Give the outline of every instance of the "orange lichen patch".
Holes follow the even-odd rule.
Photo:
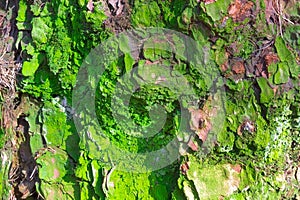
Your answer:
[[[198,147],[194,141],[190,140],[187,145],[194,151],[198,151]]]
[[[206,141],[208,133],[211,130],[212,126],[209,120],[208,119],[208,114],[203,111],[204,110],[190,108],[189,110],[191,114],[190,126],[191,130],[195,131],[199,138],[200,139],[204,142]]]
[[[268,66],[273,63],[277,63],[279,60],[279,58],[277,54],[272,52],[270,52],[265,56],[265,60],[266,66]]]
[[[211,123],[208,121],[206,121],[205,126],[201,129],[197,131],[196,130],[196,134],[199,136],[199,140],[200,139],[204,142],[206,141],[207,137],[208,134],[212,127]]]
[[[265,48],[260,54],[257,59],[257,60],[253,61],[255,62],[255,69],[254,74],[258,77],[263,77],[268,78],[272,75],[268,69],[268,67],[272,64],[277,63],[279,60],[279,58],[277,54],[272,51],[272,48]]]
[[[189,108],[190,114],[191,112],[191,117],[190,126],[191,130],[196,131],[200,129],[202,126],[203,128],[203,122],[204,124],[205,120],[208,116],[205,112],[199,109]]]
[[[235,0],[235,2],[229,6],[228,11],[230,17],[232,17],[235,22],[241,22],[245,20],[247,18],[251,16],[252,12],[253,4],[254,6],[253,2],[249,1],[241,0]]]
[[[243,61],[237,61],[233,63],[232,67],[232,71],[236,74],[244,74],[245,72],[245,67]]]
[[[187,170],[189,169],[189,165],[188,162],[186,162],[180,165],[180,170],[182,174],[186,175]]]
[[[228,63],[224,63],[226,64],[222,64],[220,67],[220,68],[222,72],[226,72],[228,69]]]

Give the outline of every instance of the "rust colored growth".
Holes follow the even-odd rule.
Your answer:
[[[211,130],[212,126],[209,120],[208,119],[208,114],[206,114],[203,110],[190,108],[189,110],[191,114],[190,126],[191,130],[195,131],[199,138],[200,139],[204,142],[206,141],[208,133]]]
[[[241,22],[248,18],[252,15],[253,2],[249,1],[241,0],[235,0],[235,2],[230,5],[228,9],[228,13],[230,17],[232,17],[235,22]]]
[[[223,64],[220,66],[220,68],[222,72],[226,72],[228,69],[228,63],[227,62]]]
[[[187,170],[189,169],[189,165],[188,162],[184,162],[184,163],[180,165],[180,170],[182,174],[186,175]]]
[[[270,47],[268,46],[272,43],[266,43],[266,45],[258,54],[252,61],[254,68],[254,73],[256,77],[261,77],[261,76],[266,78],[270,77],[270,73],[268,72],[268,68],[271,64],[276,63],[279,61],[279,58],[277,54],[272,51],[274,50]]]
[[[196,131],[203,127],[205,120],[208,116],[205,112],[199,109],[195,109],[191,108],[189,110],[191,114],[191,118],[190,125],[191,130]]]
[[[244,62],[242,61],[234,61],[232,67],[232,71],[236,74],[243,74],[245,73],[245,69]]]
[[[209,122],[204,128],[197,131],[196,132],[200,139],[204,142],[206,141],[208,133],[211,129],[211,125]]]
[[[189,141],[187,145],[194,151],[198,151],[198,146],[192,139],[190,140]]]
[[[266,54],[264,59],[265,59],[266,66],[268,66],[272,64],[273,63],[277,63],[279,60],[279,58],[277,54],[273,52],[269,52],[267,55]]]

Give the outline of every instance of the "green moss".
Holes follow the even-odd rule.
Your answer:
[[[189,169],[187,172],[186,180],[183,183],[183,190],[188,200],[189,199],[217,199],[223,196],[227,196],[237,190],[239,186],[240,182],[240,178],[238,173],[234,170],[232,165],[228,164],[219,164],[214,166],[207,164],[203,164],[196,159],[195,157],[189,156],[189,163],[188,161]]]
[[[283,62],[279,63],[277,74],[276,72],[274,79],[274,80],[276,84],[284,83],[287,82],[289,76],[289,72],[290,73],[292,77],[297,79],[300,73],[300,69],[298,64],[297,63],[294,55],[287,47],[285,42],[281,37],[277,37],[275,41],[275,44],[276,50],[280,59]]]
[[[291,53],[287,48],[282,38],[281,37],[277,37],[275,41],[275,46],[279,57],[281,61],[289,61],[293,59],[293,57]]]
[[[151,38],[150,37],[144,45],[144,49],[145,49],[143,52],[145,58],[151,60],[151,61],[155,61],[161,58],[167,59],[171,57],[172,53],[170,50],[172,50],[172,49],[171,45],[165,42],[166,40],[166,38],[162,37],[156,37],[158,36]]]
[[[67,117],[65,112],[64,107],[60,106],[59,105],[57,101],[56,103],[54,98],[54,102],[50,103],[51,102],[45,102],[45,104],[42,110],[42,116],[43,131],[42,133],[45,138],[48,145],[53,146],[58,146],[65,151],[66,147],[66,140],[72,133],[69,132],[70,127],[67,123]]]
[[[153,199],[149,193],[150,183],[150,182],[148,178],[149,174],[137,174],[127,173],[115,171],[112,175],[110,181],[112,182],[113,186],[110,190],[108,199],[114,199],[118,198],[122,196],[123,199]]]
[[[275,84],[278,84],[287,83],[290,75],[289,72],[289,68],[287,63],[279,63],[278,65],[278,69],[274,76],[274,80]]]
[[[207,14],[211,17],[214,22],[219,21],[226,13],[227,15],[227,9],[230,3],[230,0],[219,0],[221,1],[216,1],[216,3],[206,4],[208,5],[202,5],[204,4],[203,2],[201,6],[203,6],[206,10]]]
[[[148,27],[152,26],[157,27],[162,26],[163,23],[162,23],[160,19],[161,17],[161,13],[160,8],[156,2],[154,1],[144,2],[140,1],[136,1],[134,4],[134,7],[131,16],[131,18],[133,26],[138,27]]]
[[[264,78],[258,78],[257,81],[260,88],[261,89],[260,98],[261,103],[269,103],[274,96],[274,92],[270,86],[269,87],[268,81]]]
[[[39,178],[42,180],[38,183],[37,188],[38,192],[45,197],[43,198],[56,200],[61,199],[78,199],[79,194],[78,193],[78,186],[76,183],[74,177],[68,176],[69,168],[73,167],[69,162],[67,152],[63,151],[58,148],[48,148],[36,161],[39,167]]]
[[[283,169],[285,155],[292,154],[291,144],[299,144],[299,97],[295,94],[299,92],[299,68],[295,59],[299,44],[299,26],[285,25],[284,38],[276,37],[274,47],[280,59],[279,63],[268,65],[268,79],[250,73],[243,74],[237,79],[232,76],[230,67],[223,73],[224,77],[218,78],[219,70],[215,65],[221,66],[231,59],[242,59],[246,70],[253,65],[253,56],[261,52],[256,50],[265,49],[265,41],[273,37],[272,26],[265,23],[266,15],[262,12],[258,13],[255,19],[248,19],[240,23],[234,22],[231,18],[227,19],[230,0],[219,0],[210,4],[194,1],[145,1],[141,0],[133,2],[130,16],[132,28],[143,27],[166,27],[181,31],[194,38],[203,49],[197,49],[183,42],[184,38],[173,35],[156,37],[142,31],[136,32],[137,38],[150,38],[142,47],[138,60],[131,52],[131,38],[124,35],[103,47],[110,52],[100,60],[106,68],[98,83],[95,76],[88,79],[91,88],[96,90],[96,112],[104,134],[100,136],[93,120],[81,113],[75,113],[83,118],[89,134],[76,138],[77,133],[66,113],[68,104],[61,107],[58,96],[65,97],[70,103],[72,89],[75,84],[79,68],[91,49],[107,39],[110,33],[102,27],[106,17],[101,3],[93,2],[94,8],[92,12],[86,8],[88,0],[68,1],[63,0],[29,5],[24,1],[20,1],[17,22],[20,32],[18,42],[22,47],[24,61],[22,71],[21,91],[41,100],[41,105],[30,105],[25,114],[30,126],[30,144],[33,153],[40,152],[44,146],[53,147],[57,153],[46,152],[37,160],[41,182],[37,189],[46,199],[104,199],[106,194],[109,199],[217,199],[221,196],[227,196],[239,188],[229,199],[265,198],[278,199],[283,195],[283,183],[275,179],[280,174],[274,173],[274,169]],[[158,150],[179,134],[181,111],[190,107],[201,108],[209,96],[215,98],[211,90],[214,86],[218,88],[226,87],[226,96],[221,96],[226,113],[224,124],[220,123],[220,128],[211,131],[208,135],[218,134],[212,143],[204,146],[210,148],[210,153],[206,159],[207,153],[201,151],[189,153],[190,169],[178,178],[179,170],[171,167],[156,172],[136,174],[117,170],[112,172],[107,188],[103,187],[107,173],[112,165],[109,154],[100,154],[99,150],[109,148],[111,143],[128,152],[138,153]],[[154,124],[164,123],[162,129],[147,139],[135,137],[155,131],[142,132]],[[164,82],[169,76],[176,77],[184,76],[185,80],[175,78],[170,81],[171,88],[162,87],[152,81],[159,76],[159,81]],[[232,171],[230,163],[239,162],[243,168],[240,175]],[[122,95],[116,98],[115,89],[119,85],[124,95],[132,96],[126,104]],[[142,84],[137,88],[121,77],[130,73],[130,80]],[[286,90],[287,82],[295,87],[281,97],[276,94]],[[242,128],[247,120],[253,123],[254,130]],[[122,127],[119,119],[131,119],[132,123],[127,123]],[[90,74],[99,73],[95,67],[88,69]],[[191,97],[190,88],[195,91],[197,98]],[[69,164],[69,154],[76,165]],[[142,158],[137,165],[145,162],[148,158]],[[157,117],[164,110],[164,119]],[[59,171],[59,175],[55,178],[54,170]],[[86,63],[91,63],[91,57],[87,57]],[[181,97],[181,106],[178,100],[178,93]],[[225,78],[225,87],[220,79]],[[265,8],[264,2],[260,1],[261,6]],[[113,99],[117,106],[112,106]],[[116,110],[119,118],[115,118]],[[3,135],[0,131],[0,140]],[[293,10],[292,15],[297,16]]]

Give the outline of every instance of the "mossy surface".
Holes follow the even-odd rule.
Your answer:
[[[285,5],[280,16],[269,11],[270,7],[265,1],[197,0],[179,1],[117,1],[65,0],[32,2],[20,0],[16,25],[19,31],[16,43],[22,53],[23,61],[18,89],[23,96],[17,106],[21,116],[28,122],[30,150],[37,164],[39,180],[35,183],[37,192],[45,199],[259,199],[299,198],[299,162],[300,133],[299,128],[300,117],[299,14],[295,8],[299,3]],[[182,144],[178,145],[179,157],[168,164],[154,171],[141,169],[141,174],[126,169],[138,167],[154,160],[146,156],[134,160],[134,155],[160,150],[177,137]],[[0,168],[0,194],[4,193],[8,168]],[[158,34],[170,29],[185,35],[193,40],[195,44],[189,44],[181,34]],[[0,128],[0,148],[4,147],[5,132]],[[164,152],[170,156],[175,146],[168,146]],[[130,155],[124,159],[137,161],[129,166],[123,161],[125,155]],[[121,149],[115,154],[109,154],[111,146]],[[93,110],[80,101],[96,105]],[[78,81],[84,81],[88,87],[78,86]],[[125,28],[131,27],[134,31],[124,34]],[[4,104],[0,97],[0,115]],[[182,145],[187,147],[187,151],[181,152]],[[183,135],[196,137],[187,140]],[[82,74],[82,66],[88,66]],[[1,154],[1,162],[7,161]],[[152,135],[144,139],[143,134]],[[74,96],[74,89],[79,93]],[[96,91],[91,93],[87,88]]]

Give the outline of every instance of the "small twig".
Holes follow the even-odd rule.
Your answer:
[[[0,60],[3,60],[4,55],[7,53],[5,49],[2,55],[1,54]]]
[[[106,197],[108,196],[108,191],[106,187],[106,183],[108,171],[107,169],[103,168],[103,174],[104,178],[102,184],[102,189]]]
[[[276,0],[276,4],[278,5],[276,5],[278,10],[277,12],[275,8],[275,12],[278,16],[279,28],[281,37],[283,37],[282,28],[282,21],[281,17],[283,14],[282,15],[281,3],[280,5],[279,0]]]
[[[116,168],[116,164],[115,166],[110,158],[110,156],[108,156],[109,158],[109,160],[111,164],[113,167],[109,170],[108,170],[104,168],[103,169],[103,175],[104,177],[102,185],[102,189],[106,196],[108,196],[109,187],[109,183],[110,177],[113,172]]]
[[[272,41],[270,41],[267,45],[255,50],[254,52],[253,50],[253,53],[257,53],[255,52],[263,50],[271,46],[274,42]]]
[[[116,166],[114,166],[108,171],[106,179],[106,187],[108,191],[109,189],[110,177],[113,172],[116,168]]]
[[[52,153],[56,153],[56,150],[49,146],[48,145],[47,150],[50,151]]]
[[[38,194],[38,199],[40,197],[45,200],[45,199],[39,192]]]
[[[6,11],[8,8],[8,7],[9,3],[8,5],[9,0],[6,0],[5,9]]]
[[[29,178],[30,180],[31,181],[32,181],[36,171],[37,171],[37,166],[35,166]]]
[[[295,24],[295,23],[291,21],[291,20],[286,17],[285,16],[283,12],[283,8],[282,8],[280,3],[279,0],[276,0],[276,5],[277,9],[275,9],[272,5],[272,7],[274,11],[278,17],[279,28],[281,37],[283,37],[282,24],[282,19],[287,22],[293,25]]]

